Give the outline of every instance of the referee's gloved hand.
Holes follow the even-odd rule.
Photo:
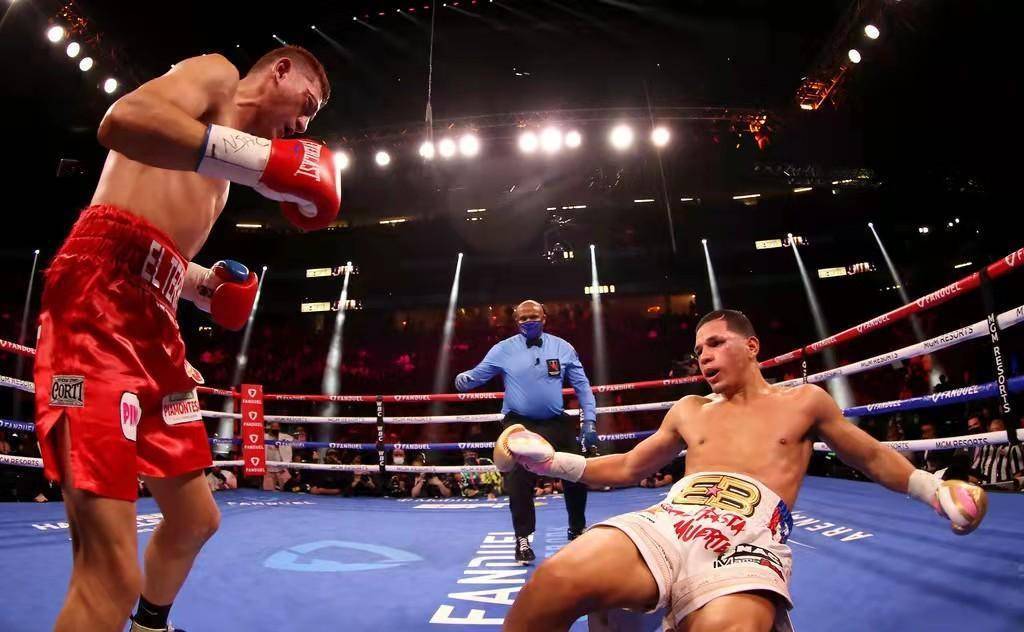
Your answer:
[[[472,388],[472,380],[469,374],[464,372],[457,375],[455,379],[455,387],[458,392],[464,392]]]
[[[584,420],[581,426],[580,434],[580,438],[584,451],[589,454],[597,451],[598,437],[595,420]]]

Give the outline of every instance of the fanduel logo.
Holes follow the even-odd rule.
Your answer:
[[[882,324],[890,322],[888,314],[884,314],[880,316],[861,324],[855,327],[859,334],[875,328]]]
[[[377,545],[348,541],[326,540],[297,545],[273,554],[264,561],[263,566],[270,569],[300,572],[339,573],[387,569],[422,560],[420,556],[403,550]],[[349,557],[369,558],[364,561],[343,561],[322,557],[308,557],[310,553],[331,551],[337,553],[338,549],[347,552]],[[353,551],[365,554],[360,556],[352,556]]]
[[[919,307],[925,307],[932,303],[960,293],[961,289],[960,282],[958,281],[946,287],[936,291],[917,300],[916,303]]]
[[[836,336],[831,336],[825,339],[814,343],[809,346],[812,350],[819,350],[822,348],[830,346],[836,343]]]

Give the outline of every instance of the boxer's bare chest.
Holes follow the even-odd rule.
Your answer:
[[[702,406],[682,424],[679,430],[687,445],[686,472],[690,473],[702,471],[733,471],[749,475],[761,481],[789,502],[793,502],[811,455],[813,417],[807,409],[801,394],[795,390],[777,390],[744,404],[721,400],[710,401]]]
[[[112,150],[106,160],[92,203],[114,205],[140,216],[167,234],[187,258],[191,259],[201,249],[227,201],[229,186],[227,182],[210,179],[193,172],[177,171],[157,168],[134,161]],[[229,113],[210,115],[204,122],[231,125],[234,117]]]

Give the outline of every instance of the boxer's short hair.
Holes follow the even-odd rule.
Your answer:
[[[310,51],[302,47],[290,45],[276,48],[268,52],[258,59],[249,70],[250,73],[264,69],[281,58],[287,58],[293,62],[313,71],[319,82],[322,94],[322,104],[327,102],[330,96],[330,84],[324,66]]]
[[[756,332],[752,324],[745,314],[737,310],[725,309],[720,309],[710,312],[700,319],[695,329],[698,330],[707,323],[714,320],[724,319],[729,330],[745,337],[757,337]]]

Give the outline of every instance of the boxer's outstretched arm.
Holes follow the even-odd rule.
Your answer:
[[[679,401],[668,412],[658,430],[652,435],[643,440],[628,452],[587,459],[581,482],[601,486],[618,486],[633,485],[656,472],[675,458],[683,448],[684,444],[678,429],[686,410],[692,405],[688,400],[694,396],[688,396]]]
[[[816,385],[802,386],[808,390],[816,421],[814,430],[838,455],[842,461],[858,470],[876,482],[893,491],[907,494],[909,477],[915,470],[909,461],[894,450],[882,444],[844,417],[842,411],[828,393]]]
[[[159,168],[187,171],[195,170],[204,145],[208,125],[201,121],[206,115],[227,104],[233,99],[239,80],[238,70],[223,55],[211,54],[185,60],[177,64],[167,73],[146,83],[117,100],[108,110],[100,124],[97,136],[102,145],[133,160]]]

